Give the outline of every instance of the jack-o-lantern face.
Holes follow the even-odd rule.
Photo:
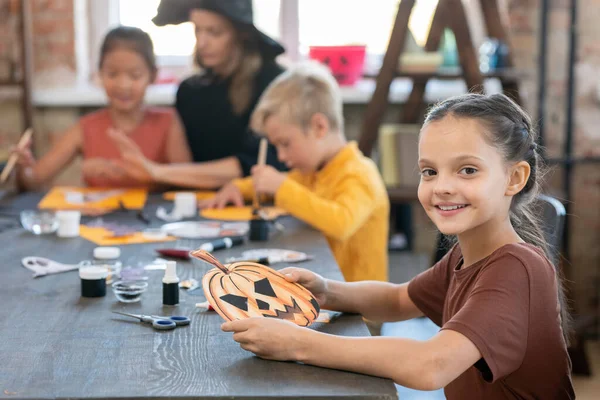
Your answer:
[[[204,292],[207,299],[216,312],[228,321],[243,319],[251,317],[263,317],[276,318],[288,320],[302,326],[308,326],[317,318],[320,311],[319,304],[309,291],[300,285],[287,281],[282,274],[270,268],[260,264],[248,262],[238,262],[224,266],[208,252],[201,250],[190,253],[194,257],[205,261],[217,267],[205,274],[202,281]]]

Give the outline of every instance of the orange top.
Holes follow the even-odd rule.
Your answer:
[[[166,144],[171,128],[174,115],[172,110],[167,108],[146,108],[143,120],[128,136],[137,144],[146,158],[154,162],[167,163]],[[121,155],[119,149],[108,135],[108,129],[112,127],[112,120],[107,108],[83,116],[79,121],[82,131],[82,152],[84,159],[94,158],[115,159],[120,159]],[[146,186],[139,182],[126,178],[117,180],[96,178],[84,178],[86,185],[93,187],[133,187]]]

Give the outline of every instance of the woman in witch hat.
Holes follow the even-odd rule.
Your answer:
[[[217,188],[235,178],[249,175],[250,169],[257,161],[258,149],[258,138],[249,131],[249,118],[262,92],[283,70],[274,59],[284,52],[284,48],[277,42],[258,30],[253,23],[252,0],[162,0],[153,21],[158,26],[183,23],[189,21],[194,24],[196,37],[195,61],[202,68],[202,72],[183,81],[178,90],[176,98],[176,108],[185,128],[187,138],[194,160],[194,164],[156,164],[146,159],[134,144],[122,133],[114,132],[111,137],[119,146],[123,155],[125,166],[129,173],[139,179],[160,183],[199,188]],[[275,150],[270,145],[266,162],[283,170],[283,165],[278,163]]]

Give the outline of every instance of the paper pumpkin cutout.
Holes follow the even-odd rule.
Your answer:
[[[284,319],[301,326],[308,326],[318,318],[320,307],[317,301],[307,289],[298,284],[287,281],[283,275],[272,269],[260,264],[249,262],[237,262],[224,266],[211,254],[203,250],[197,250],[189,254],[194,257],[211,264],[216,267],[204,275],[202,282],[204,293],[209,303],[219,315],[227,321],[238,320],[253,317],[263,317]]]
[[[110,210],[119,209],[122,205],[129,209],[143,209],[147,198],[147,189],[121,189],[99,188],[59,187],[54,187],[43,198],[38,205],[38,209],[71,210],[80,210],[84,211],[95,210]]]
[[[198,201],[200,201],[210,199],[215,197],[217,192],[213,191],[196,191],[194,192]],[[168,201],[174,201],[175,199],[176,194],[180,192],[175,191],[171,191],[169,192],[165,192],[163,195],[163,199],[164,199]]]
[[[249,221],[254,218],[253,209],[250,205],[245,207],[227,207],[220,209],[205,209],[201,210],[200,215],[205,218],[226,221]],[[287,214],[285,210],[275,207],[264,207],[260,209],[263,211],[263,215],[266,215],[268,220],[272,220]]]

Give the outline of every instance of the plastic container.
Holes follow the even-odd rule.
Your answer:
[[[309,58],[316,60],[328,66],[336,79],[341,86],[349,86],[355,84],[361,77],[364,70],[366,46],[362,45],[350,45],[346,46],[311,46],[309,49]]]
[[[20,213],[20,222],[24,229],[37,235],[48,234],[56,232],[59,227],[59,222],[54,212],[44,211],[27,210]]]
[[[89,266],[79,268],[79,273],[81,281],[81,296],[90,298],[103,297],[106,295],[106,278],[108,274],[108,270],[106,268],[95,266]]]
[[[143,292],[145,292],[148,286],[148,282],[132,281],[118,281],[112,284],[113,293],[119,301],[125,303],[131,303],[140,301]]]
[[[63,238],[71,238],[78,237],[80,232],[80,227],[81,211],[71,211],[60,211],[56,212],[56,216],[59,222],[59,227],[57,232],[57,236]]]

